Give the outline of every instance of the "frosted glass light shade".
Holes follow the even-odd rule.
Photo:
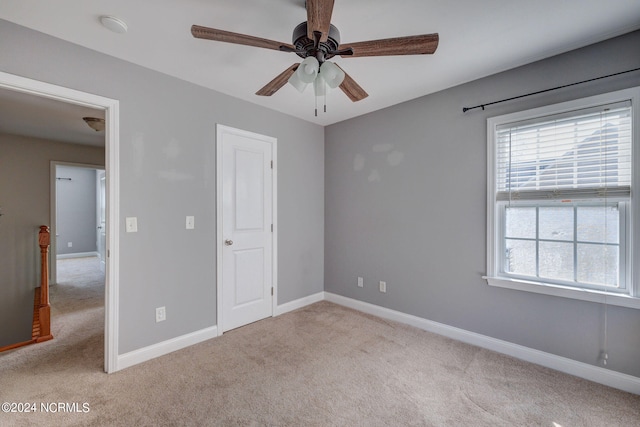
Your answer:
[[[303,82],[299,77],[297,73],[293,73],[289,79],[288,78],[288,83],[290,84],[297,89],[300,93],[304,92],[305,88],[307,87],[308,83]]]
[[[314,84],[314,88],[315,96],[318,97],[324,96],[326,93],[326,83],[324,79],[320,75],[315,79]]]
[[[319,74],[324,80],[328,86],[334,89],[344,82],[345,74],[338,66],[333,63],[329,62],[324,62],[320,68]]]
[[[301,81],[305,83],[312,83],[315,79],[318,74],[320,67],[320,65],[317,59],[313,57],[306,57],[302,62],[296,71],[296,73]]]

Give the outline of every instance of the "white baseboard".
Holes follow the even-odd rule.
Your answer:
[[[306,297],[305,297],[277,306],[275,311],[274,316],[278,316],[304,307],[323,300],[325,299],[325,292],[319,292]]]
[[[115,372],[152,359],[187,347],[209,339],[218,337],[218,330],[217,326],[208,328],[178,337],[133,351],[118,356],[117,359]],[[306,306],[321,301],[325,299],[325,292],[321,292],[277,306],[274,315],[277,316]]]
[[[67,254],[58,254],[56,255],[56,259],[69,259],[73,258],[92,257],[97,257],[98,253],[94,251],[94,252],[69,253]]]
[[[640,395],[640,378],[599,367],[541,351],[436,322],[357,300],[328,292],[325,292],[325,300],[386,319],[397,321],[406,324],[453,339],[504,354],[549,368],[632,393]]]
[[[277,306],[274,316],[287,313],[320,301],[325,300],[376,316],[406,324],[453,339],[520,359],[608,386],[632,393],[640,395],[640,378],[595,366],[476,333],[350,298],[327,292],[321,292]],[[114,372],[181,349],[218,336],[218,326],[214,326],[123,354],[118,356]]]
[[[213,326],[208,328],[184,335],[133,351],[118,356],[117,359],[115,372],[152,359],[187,347],[210,339],[218,336],[217,330],[217,326]]]

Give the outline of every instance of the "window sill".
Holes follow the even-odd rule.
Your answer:
[[[604,303],[629,308],[640,309],[640,298],[624,295],[584,289],[578,289],[536,282],[499,277],[490,277],[482,276],[490,286],[506,288],[548,295],[599,303]]]

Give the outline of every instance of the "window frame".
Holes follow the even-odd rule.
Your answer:
[[[634,244],[640,244],[640,197],[634,197],[634,189],[640,188],[640,86],[618,91],[489,118],[487,120],[487,269],[485,278],[489,286],[499,287],[581,300],[604,303],[632,308],[640,309],[640,268],[633,268],[634,255],[639,249],[634,250]],[[632,159],[631,196],[627,201],[623,201],[624,209],[620,216],[620,256],[619,267],[625,281],[626,293],[589,286],[579,287],[550,282],[540,278],[528,278],[504,273],[502,266],[504,243],[504,217],[499,212],[504,209],[504,202],[496,201],[496,152],[497,146],[496,129],[502,124],[545,117],[551,115],[623,101],[631,101],[632,115]],[[547,204],[541,200],[531,204],[537,206]],[[579,204],[587,201],[582,199]],[[625,242],[624,254],[622,249]]]
[[[627,214],[629,201],[608,200],[606,204],[610,206],[616,204],[618,208],[619,225],[618,229],[619,237],[618,243],[608,245],[616,245],[619,249],[619,288],[615,289],[602,285],[583,283],[576,285],[571,282],[560,279],[540,278],[539,280],[554,286],[565,286],[569,288],[602,291],[606,290],[612,294],[627,295],[632,292],[628,285],[630,281],[630,260],[628,256],[627,234],[629,215]],[[507,239],[518,240],[528,240],[534,242],[553,242],[553,240],[538,237],[529,239],[506,236],[506,218],[505,211],[510,202],[498,201],[496,209],[499,213],[497,219],[499,226],[497,230],[498,250],[501,255],[505,253]],[[598,207],[603,206],[602,201],[579,200],[571,203],[565,203],[558,201],[553,202],[531,201],[512,202],[510,206],[519,207],[529,207],[538,209],[542,207],[571,207],[574,211],[580,207]],[[531,276],[521,275],[514,273],[506,272],[503,263],[507,259],[499,258],[499,275],[512,279],[529,281],[538,279]],[[584,244],[596,244],[592,242],[583,242],[574,234],[573,239],[559,242],[575,245]],[[574,246],[573,256],[575,265],[577,253]],[[537,214],[536,228],[539,227],[539,218]],[[574,228],[578,225],[574,223]]]

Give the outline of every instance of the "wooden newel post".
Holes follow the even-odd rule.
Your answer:
[[[40,226],[39,237],[39,243],[41,255],[41,279],[40,283],[41,287],[41,296],[40,307],[49,305],[48,272],[48,254],[50,242],[50,235],[49,226]]]
[[[40,321],[40,336],[37,340],[38,342],[48,340],[53,338],[50,331],[50,316],[49,293],[49,280],[48,257],[50,242],[50,235],[49,226],[40,226],[39,237],[39,243],[41,255],[41,274],[40,297],[39,319]]]

